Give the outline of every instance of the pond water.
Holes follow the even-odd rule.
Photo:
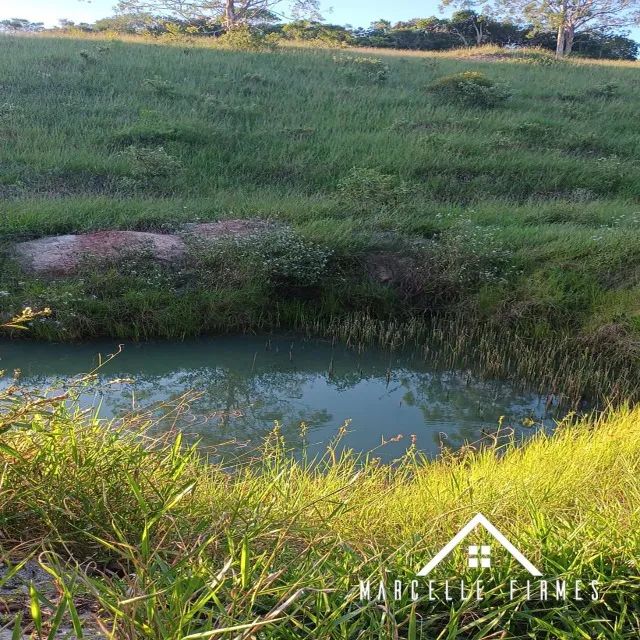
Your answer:
[[[122,352],[100,370],[97,383],[80,395],[83,406],[99,405],[99,415],[109,418],[170,402],[191,389],[199,394],[177,418],[177,425],[191,437],[198,437],[205,446],[221,445],[239,452],[254,450],[278,420],[288,445],[299,453],[303,448],[312,456],[322,453],[344,424],[347,430],[340,440],[340,446],[374,454],[389,462],[403,453],[414,439],[418,448],[429,455],[437,454],[443,445],[454,448],[496,432],[502,415],[502,432],[510,426],[518,437],[555,426],[555,407],[546,396],[520,390],[506,382],[477,380],[467,371],[438,371],[419,355],[371,348],[361,353],[330,342],[283,336],[269,337],[235,336],[174,343],[135,343],[123,345]],[[115,342],[67,345],[20,342],[0,342],[0,370],[20,369],[22,384],[42,388],[91,370],[99,360],[119,349]],[[301,422],[307,425],[306,436],[301,435]]]

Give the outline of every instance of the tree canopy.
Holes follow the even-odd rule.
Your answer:
[[[473,7],[482,6],[485,12],[498,18],[519,24],[527,24],[531,26],[534,33],[552,32],[556,34],[555,50],[558,57],[572,53],[576,34],[601,33],[640,24],[640,0],[496,0],[492,3],[479,0],[442,0],[442,7],[457,7],[466,11]]]
[[[299,17],[305,15],[320,19],[319,8],[319,0],[119,0],[117,7],[121,13],[148,14],[158,14],[187,21],[194,20],[205,20],[214,23],[223,23],[227,29],[231,29],[240,24],[249,24],[257,22],[264,22],[266,16],[274,16],[276,20],[293,16]]]

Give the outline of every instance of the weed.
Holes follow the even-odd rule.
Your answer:
[[[379,58],[359,56],[341,55],[333,58],[334,62],[342,68],[347,78],[355,83],[364,81],[376,84],[384,84],[388,80],[389,74],[389,67]]]
[[[131,175],[135,178],[157,178],[170,176],[180,169],[181,165],[180,161],[166,152],[163,147],[148,148],[131,145],[119,154],[127,163],[129,167]]]
[[[501,105],[510,97],[511,91],[503,84],[496,83],[481,72],[473,71],[466,71],[459,73],[442,77],[430,84],[428,88],[429,92],[445,103],[459,104],[468,107],[491,108]]]
[[[364,209],[382,206],[396,206],[403,202],[410,194],[410,190],[407,184],[396,176],[383,173],[376,169],[354,168],[338,182],[337,188],[340,195],[358,208]]]
[[[168,80],[164,79],[159,76],[155,76],[143,79],[143,85],[158,96],[170,98],[178,96],[180,92],[175,84]]]
[[[571,634],[628,640],[638,637],[637,604],[639,589],[634,565],[639,539],[635,505],[640,495],[640,415],[627,409],[579,421],[565,420],[553,436],[534,435],[522,449],[514,442],[478,445],[456,455],[446,451],[435,461],[425,460],[408,443],[406,455],[390,468],[373,456],[337,455],[340,431],[323,458],[312,463],[292,458],[277,427],[252,458],[224,464],[203,457],[173,434],[159,441],[141,427],[151,416],[131,416],[120,424],[100,422],[69,405],[66,394],[29,394],[15,385],[11,395],[1,395],[0,433],[0,520],[4,531],[0,557],[12,560],[11,577],[28,557],[37,557],[57,586],[49,599],[31,588],[31,621],[43,628],[56,628],[68,610],[78,630],[91,631],[92,615],[76,615],[83,602],[101,611],[101,623],[113,637],[136,639],[155,637],[188,638],[254,632],[266,639],[305,637],[330,639],[407,637],[417,620],[426,622],[430,636],[460,636],[462,618],[465,638],[483,638],[493,630],[539,638],[557,637],[557,628],[571,629]],[[522,595],[510,599],[510,578],[524,584],[527,577],[508,556],[500,560],[502,570],[484,576],[483,600],[434,600],[425,584],[413,601],[407,589],[380,604],[360,599],[359,581],[371,580],[375,597],[380,575],[409,584],[418,569],[480,509],[538,567],[573,584],[574,580],[597,581],[599,597],[581,602],[564,599],[544,607]],[[455,553],[431,577],[436,585],[453,573],[471,585],[479,576]],[[28,623],[12,615],[9,628]],[[626,497],[612,502],[610,495]]]
[[[325,272],[331,251],[312,242],[306,240],[289,228],[282,227],[270,230],[265,230],[249,235],[218,240],[212,247],[200,243],[198,263],[207,265],[218,273],[230,274],[241,265],[250,278],[263,279],[278,286],[312,286],[319,283]]]

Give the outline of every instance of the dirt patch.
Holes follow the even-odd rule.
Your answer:
[[[242,237],[266,231],[273,227],[272,223],[259,219],[232,219],[215,222],[186,224],[184,228],[187,235],[200,239],[213,240],[222,237],[237,236]]]
[[[6,578],[8,567],[0,562],[0,640],[12,640],[14,632],[12,622],[22,613],[21,633],[17,636],[22,640],[26,640],[34,637],[34,626],[30,616],[30,608],[29,585],[33,585],[40,595],[55,604],[59,599],[59,592],[53,579],[35,560],[29,560],[12,578]],[[100,640],[106,637],[99,631],[96,621],[96,608],[91,600],[84,598],[74,601],[83,629],[83,637],[89,640]],[[63,620],[54,637],[69,640],[77,639],[70,620]],[[54,611],[43,604],[43,625],[47,636],[48,619],[54,615]]]
[[[497,61],[513,60],[515,56],[511,56],[503,54],[473,54],[475,55],[462,56],[458,56],[455,58],[459,60],[472,61],[488,61],[492,62]]]
[[[78,272],[83,262],[88,258],[95,258],[101,260],[114,260],[124,254],[143,252],[156,260],[163,262],[172,262],[181,258],[186,253],[186,246],[180,237],[174,235],[129,231],[102,231],[86,234],[48,237],[17,244],[15,248],[15,256],[26,271],[44,275],[71,275]]]

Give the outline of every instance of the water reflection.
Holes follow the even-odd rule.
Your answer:
[[[327,342],[283,337],[273,338],[237,336],[178,343],[127,344],[120,355],[101,369],[97,386],[80,398],[85,407],[100,401],[100,415],[110,418],[171,400],[194,388],[199,394],[179,420],[181,428],[209,445],[232,441],[248,447],[256,446],[278,420],[290,446],[301,448],[300,422],[308,425],[308,449],[311,456],[323,451],[345,421],[350,421],[341,445],[360,451],[376,450],[386,461],[404,453],[414,435],[418,448],[433,456],[444,442],[453,448],[480,439],[484,432],[494,432],[502,415],[504,427],[513,427],[518,435],[530,433],[534,428],[550,428],[555,424],[544,397],[519,390],[504,382],[474,380],[468,372],[445,372],[432,369],[417,355],[369,349],[362,354]],[[104,356],[117,350],[117,344],[57,345],[3,342],[0,346],[0,369],[21,368],[23,383],[35,386],[50,385],[93,368],[100,352]],[[106,386],[106,381],[116,378],[132,380]],[[401,435],[405,436],[380,448],[380,444]]]

